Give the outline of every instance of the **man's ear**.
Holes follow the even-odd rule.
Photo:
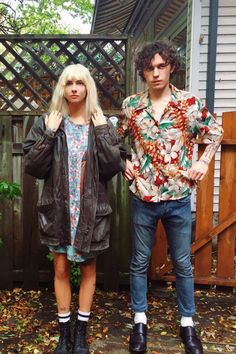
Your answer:
[[[172,66],[171,69],[170,73],[172,74],[175,70],[175,66]]]

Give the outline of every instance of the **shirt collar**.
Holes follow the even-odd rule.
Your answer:
[[[171,96],[170,105],[179,109],[181,109],[181,93],[182,91],[176,88],[174,85],[170,84],[171,92]],[[137,107],[136,106],[135,111],[142,110],[147,108],[151,108],[152,105],[149,96],[149,92],[150,91],[146,90],[145,91],[141,93]]]

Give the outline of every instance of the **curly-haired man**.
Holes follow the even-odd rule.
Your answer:
[[[145,46],[138,54],[136,62],[136,68],[142,80],[146,82],[149,90],[131,96],[125,99],[123,103],[124,116],[120,118],[118,130],[121,136],[129,135],[131,143],[131,160],[127,160],[124,176],[129,181],[132,194],[133,249],[130,267],[131,302],[132,308],[135,314],[133,330],[130,337],[130,351],[141,352],[146,350],[147,336],[147,271],[158,219],[162,221],[167,235],[170,253],[176,277],[176,285],[178,306],[181,317],[180,324],[180,336],[185,346],[186,353],[193,354],[199,354],[203,352],[201,341],[196,334],[192,317],[195,313],[193,277],[190,256],[192,221],[190,195],[197,181],[201,181],[207,172],[209,163],[219,146],[222,138],[223,130],[201,101],[190,93],[178,89],[170,84],[170,76],[177,71],[180,65],[176,49],[168,42],[160,41]],[[201,137],[207,144],[204,152],[200,159],[192,165],[192,159],[194,143],[197,136]]]

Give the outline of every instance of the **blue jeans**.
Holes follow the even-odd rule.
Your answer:
[[[190,317],[195,314],[194,293],[194,288],[190,252],[192,224],[190,195],[181,199],[173,201],[162,201],[157,203],[145,202],[133,196],[132,205],[133,239],[133,248],[130,271],[131,301],[133,312],[143,312],[147,310],[147,272],[156,229],[158,220],[161,219],[167,235],[170,254],[176,277],[176,284],[177,298],[179,311],[182,316]]]

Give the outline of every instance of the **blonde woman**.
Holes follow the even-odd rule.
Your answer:
[[[59,354],[70,353],[72,345],[74,354],[90,353],[86,339],[86,330],[94,295],[96,278],[96,256],[109,247],[109,229],[110,215],[112,211],[108,201],[107,190],[107,182],[117,173],[125,170],[125,151],[120,144],[112,124],[104,117],[98,101],[95,83],[88,70],[78,63],[65,68],[60,76],[54,91],[50,108],[48,114],[38,119],[31,129],[24,143],[25,163],[25,172],[31,175],[45,180],[42,196],[38,204],[40,232],[41,242],[48,246],[53,255],[55,275],[54,282],[60,329],[60,337],[55,353]],[[73,345],[71,344],[70,321],[71,290],[70,285],[70,261],[78,262],[81,270],[81,283],[78,296],[78,312],[75,327]]]

